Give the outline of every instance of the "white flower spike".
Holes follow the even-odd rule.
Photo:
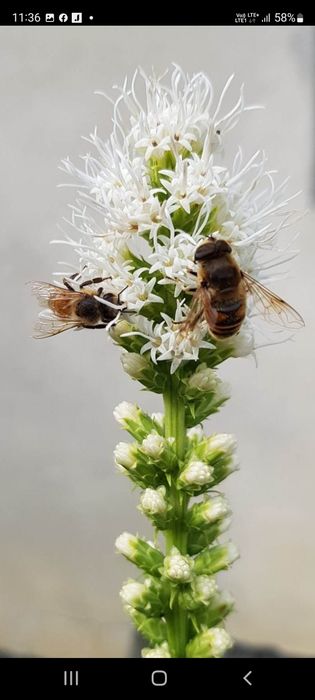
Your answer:
[[[234,543],[219,540],[231,521],[230,506],[216,486],[238,468],[235,436],[225,433],[206,435],[202,424],[230,397],[229,387],[218,378],[217,367],[228,358],[248,356],[268,343],[266,335],[257,343],[259,312],[262,320],[272,307],[276,317],[302,325],[300,315],[263,287],[272,269],[296,255],[287,236],[284,246],[280,235],[295,221],[288,208],[293,197],[286,193],[288,180],[278,183],[263,151],[244,157],[241,149],[227,144],[226,133],[233,129],[246,109],[242,86],[235,104],[228,104],[228,92],[234,75],[227,80],[220,96],[215,98],[210,80],[203,72],[188,75],[175,64],[167,76],[147,75],[140,69],[118,89],[113,105],[113,131],[106,142],[94,131],[89,138],[91,152],[84,156],[81,169],[65,159],[62,169],[79,183],[79,190],[65,225],[65,245],[77,255],[77,263],[62,263],[66,269],[56,274],[64,285],[35,282],[32,287],[43,307],[37,337],[46,337],[69,329],[98,328],[123,350],[121,363],[126,373],[146,389],[163,397],[164,413],[147,413],[137,405],[124,401],[113,410],[116,421],[132,438],[132,443],[118,442],[114,452],[116,466],[141,491],[139,509],[154,527],[154,542],[125,532],[116,539],[116,550],[139,570],[137,579],[128,579],[120,593],[125,609],[136,628],[151,645],[141,650],[144,658],[220,658],[231,646],[231,639],[223,627],[226,616],[234,609],[232,597],[218,589],[215,575],[227,568],[240,556]],[[284,342],[281,333],[273,344]]]

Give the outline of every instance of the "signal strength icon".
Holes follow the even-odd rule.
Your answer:
[[[270,23],[271,19],[271,17],[270,13],[268,14],[263,18],[262,22],[265,23]]]

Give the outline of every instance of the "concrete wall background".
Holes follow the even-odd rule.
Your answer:
[[[122,436],[112,417],[113,406],[123,399],[138,401],[151,410],[159,410],[159,400],[144,393],[121,372],[119,353],[101,334],[65,334],[39,344],[29,338],[36,311],[24,281],[49,278],[57,260],[64,259],[65,250],[47,246],[57,233],[56,224],[66,212],[70,190],[55,188],[64,178],[57,168],[61,158],[69,154],[73,159],[87,150],[80,136],[88,134],[97,123],[104,136],[110,132],[110,105],[92,92],[97,89],[107,91],[140,63],[147,71],[154,65],[158,73],[174,60],[189,71],[206,70],[218,91],[232,71],[236,73],[236,88],[245,81],[247,102],[267,104],[267,111],[245,115],[232,137],[250,154],[262,146],[269,154],[271,166],[292,177],[292,191],[304,189],[298,205],[311,210],[301,225],[301,255],[293,264],[292,276],[274,287],[301,311],[307,324],[292,343],[260,351],[258,370],[250,359],[227,362],[220,374],[232,384],[232,400],[212,422],[212,428],[237,434],[242,468],[226,485],[234,510],[232,537],[240,546],[242,558],[223,579],[237,599],[237,612],[229,621],[230,632],[243,641],[274,643],[289,651],[310,654],[315,653],[314,453],[314,252],[314,212],[309,194],[312,190],[313,128],[312,59],[313,29],[297,27],[120,27],[2,28],[0,33],[1,127],[1,279],[2,285],[0,535],[0,648],[49,656],[127,656],[131,632],[118,598],[119,585],[131,573],[131,567],[114,554],[113,540],[124,529],[148,533],[145,522],[136,511],[137,496],[113,468],[112,449]]]

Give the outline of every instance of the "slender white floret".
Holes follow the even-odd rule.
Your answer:
[[[77,167],[68,159],[63,160],[63,170],[78,182],[79,193],[71,207],[71,215],[64,225],[65,243],[79,256],[76,268],[80,270],[78,284],[96,277],[107,278],[103,283],[105,293],[119,294],[120,309],[117,329],[114,318],[110,333],[120,343],[123,336],[121,323],[125,323],[125,313],[131,312],[125,332],[135,335],[142,340],[142,353],[148,352],[153,362],[169,362],[173,374],[185,360],[197,361],[201,350],[206,347],[210,354],[215,345],[236,357],[252,354],[256,345],[250,304],[248,304],[248,318],[238,334],[225,340],[214,341],[203,318],[188,332],[183,333],[180,323],[188,315],[191,300],[186,293],[197,288],[195,254],[196,246],[208,235],[229,240],[235,260],[244,271],[263,281],[268,277],[269,269],[290,259],[297,252],[290,248],[290,241],[284,247],[279,240],[281,231],[295,222],[288,209],[293,197],[286,194],[287,180],[276,182],[275,171],[270,169],[265,152],[244,155],[241,149],[227,144],[225,136],[238,122],[244,111],[252,108],[246,106],[242,86],[234,105],[228,104],[228,95],[233,76],[228,79],[220,95],[216,97],[209,79],[203,72],[187,75],[179,66],[173,66],[167,76],[146,75],[141,68],[118,89],[117,99],[113,101],[113,131],[106,142],[96,130],[87,138],[92,151],[83,157],[83,166]],[[191,386],[201,391],[213,389],[210,369],[191,379]],[[133,357],[123,356],[125,370],[137,379],[142,370]],[[177,304],[170,304],[167,294],[170,285]],[[58,274],[70,275],[71,267]]]

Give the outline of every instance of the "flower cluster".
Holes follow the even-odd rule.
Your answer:
[[[146,414],[137,406],[124,402],[115,409],[114,414],[120,425],[134,437],[134,443],[119,443],[114,451],[117,467],[142,489],[139,509],[151,521],[155,528],[167,534],[176,519],[185,534],[185,554],[175,545],[170,546],[166,554],[158,545],[125,532],[116,541],[116,549],[144,573],[143,581],[130,579],[122,586],[121,597],[125,607],[137,628],[153,647],[142,651],[145,657],[160,657],[176,655],[167,621],[170,610],[176,606],[189,620],[190,631],[185,642],[185,657],[214,657],[223,655],[231,645],[231,639],[222,626],[223,620],[233,607],[233,602],[229,594],[219,592],[215,577],[217,572],[228,567],[239,556],[232,542],[221,544],[217,539],[228,528],[230,511],[227,500],[216,491],[210,490],[236,469],[234,437],[224,434],[216,434],[206,438],[200,426],[189,430],[182,459],[178,462],[175,439],[166,437],[163,418]],[[175,486],[178,500],[187,505],[181,516],[175,513],[177,506],[172,495]],[[203,497],[194,500],[188,509],[190,497]]]
[[[74,269],[79,272],[76,284],[95,278],[105,278],[104,291],[119,295],[128,325],[126,333],[121,333],[118,342],[130,350],[133,336],[138,338],[138,351],[149,356],[153,363],[168,361],[173,373],[184,361],[197,361],[204,349],[210,354],[218,350],[231,356],[242,356],[253,352],[255,344],[251,321],[247,320],[239,334],[230,340],[217,342],[209,334],[207,325],[203,320],[189,333],[182,333],[180,323],[187,315],[196,281],[195,249],[205,236],[227,239],[232,247],[234,257],[244,271],[264,279],[279,258],[279,251],[272,254],[272,248],[281,229],[289,225],[287,205],[291,198],[284,194],[286,181],[275,185],[272,171],[266,169],[266,155],[259,151],[245,161],[239,148],[232,158],[222,156],[226,133],[234,128],[244,111],[253,108],[244,105],[243,87],[235,104],[225,107],[233,75],[227,82],[216,104],[211,83],[204,73],[188,76],[176,65],[167,80],[137,70],[131,82],[125,82],[114,105],[113,132],[106,142],[95,131],[87,140],[95,151],[83,157],[83,168],[76,167],[67,159],[63,161],[63,170],[79,182],[80,188],[67,224],[65,243],[75,249],[79,259]],[[67,277],[74,271],[71,263],[70,269],[56,274]]]

